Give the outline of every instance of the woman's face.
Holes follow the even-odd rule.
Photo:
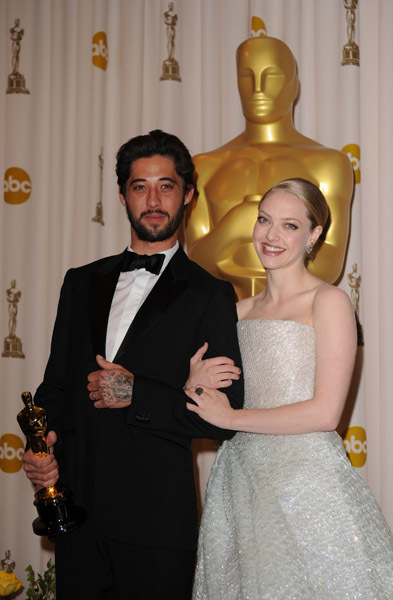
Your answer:
[[[239,48],[237,54],[237,63],[238,85],[244,115],[248,121],[261,124],[275,122],[291,111],[298,91],[298,80],[295,60],[287,46],[278,40],[271,38],[253,38],[243,43]]]
[[[265,198],[259,206],[258,216],[253,233],[253,240],[255,249],[262,264],[266,270],[272,269],[285,268],[298,263],[304,263],[305,250],[306,244],[315,243],[322,231],[322,227],[311,228],[311,223],[307,215],[306,208],[304,204],[296,195],[281,191],[274,191]]]

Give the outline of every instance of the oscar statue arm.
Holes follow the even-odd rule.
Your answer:
[[[210,232],[213,226],[212,216],[206,192],[206,186],[211,176],[218,167],[220,163],[220,156],[214,152],[198,155],[193,158],[196,176],[196,184],[198,191],[198,197],[195,196],[185,215],[185,236],[188,253],[196,242]]]
[[[310,262],[308,268],[311,273],[331,284],[337,283],[342,273],[345,259],[350,228],[350,220],[354,181],[353,169],[349,158],[342,152],[327,149],[323,155],[324,164],[316,169],[319,187],[324,194],[330,209],[331,223],[324,242],[314,261]]]

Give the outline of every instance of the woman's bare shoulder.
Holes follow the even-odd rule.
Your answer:
[[[315,325],[321,325],[326,324],[330,326],[336,323],[339,328],[344,324],[346,324],[353,329],[354,323],[354,313],[351,301],[347,293],[343,290],[333,285],[325,283],[318,287],[315,293],[313,304],[313,320]]]
[[[256,297],[249,297],[242,300],[240,300],[237,304],[237,309],[238,319],[241,320],[245,319],[248,315],[254,306],[255,304]]]

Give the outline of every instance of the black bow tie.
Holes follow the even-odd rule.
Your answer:
[[[145,255],[140,255],[134,252],[125,251],[123,256],[121,268],[121,272],[144,268],[147,270],[155,274],[159,274],[165,258],[164,254]]]

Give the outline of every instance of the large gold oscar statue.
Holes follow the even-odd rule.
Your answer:
[[[310,263],[309,270],[329,283],[337,282],[342,272],[350,224],[350,210],[353,187],[353,170],[348,157],[342,152],[327,148],[298,132],[293,124],[293,110],[299,87],[296,62],[291,50],[280,39],[262,37],[245,40],[237,49],[237,71],[239,91],[246,123],[245,132],[214,151],[198,155],[194,158],[199,196],[187,215],[185,237],[189,256],[217,277],[232,281],[239,299],[255,294],[264,287],[265,275],[253,247],[252,232],[257,213],[257,205],[264,192],[277,182],[292,177],[303,177],[318,185],[327,199],[331,212],[331,225],[323,245],[314,262]]]

